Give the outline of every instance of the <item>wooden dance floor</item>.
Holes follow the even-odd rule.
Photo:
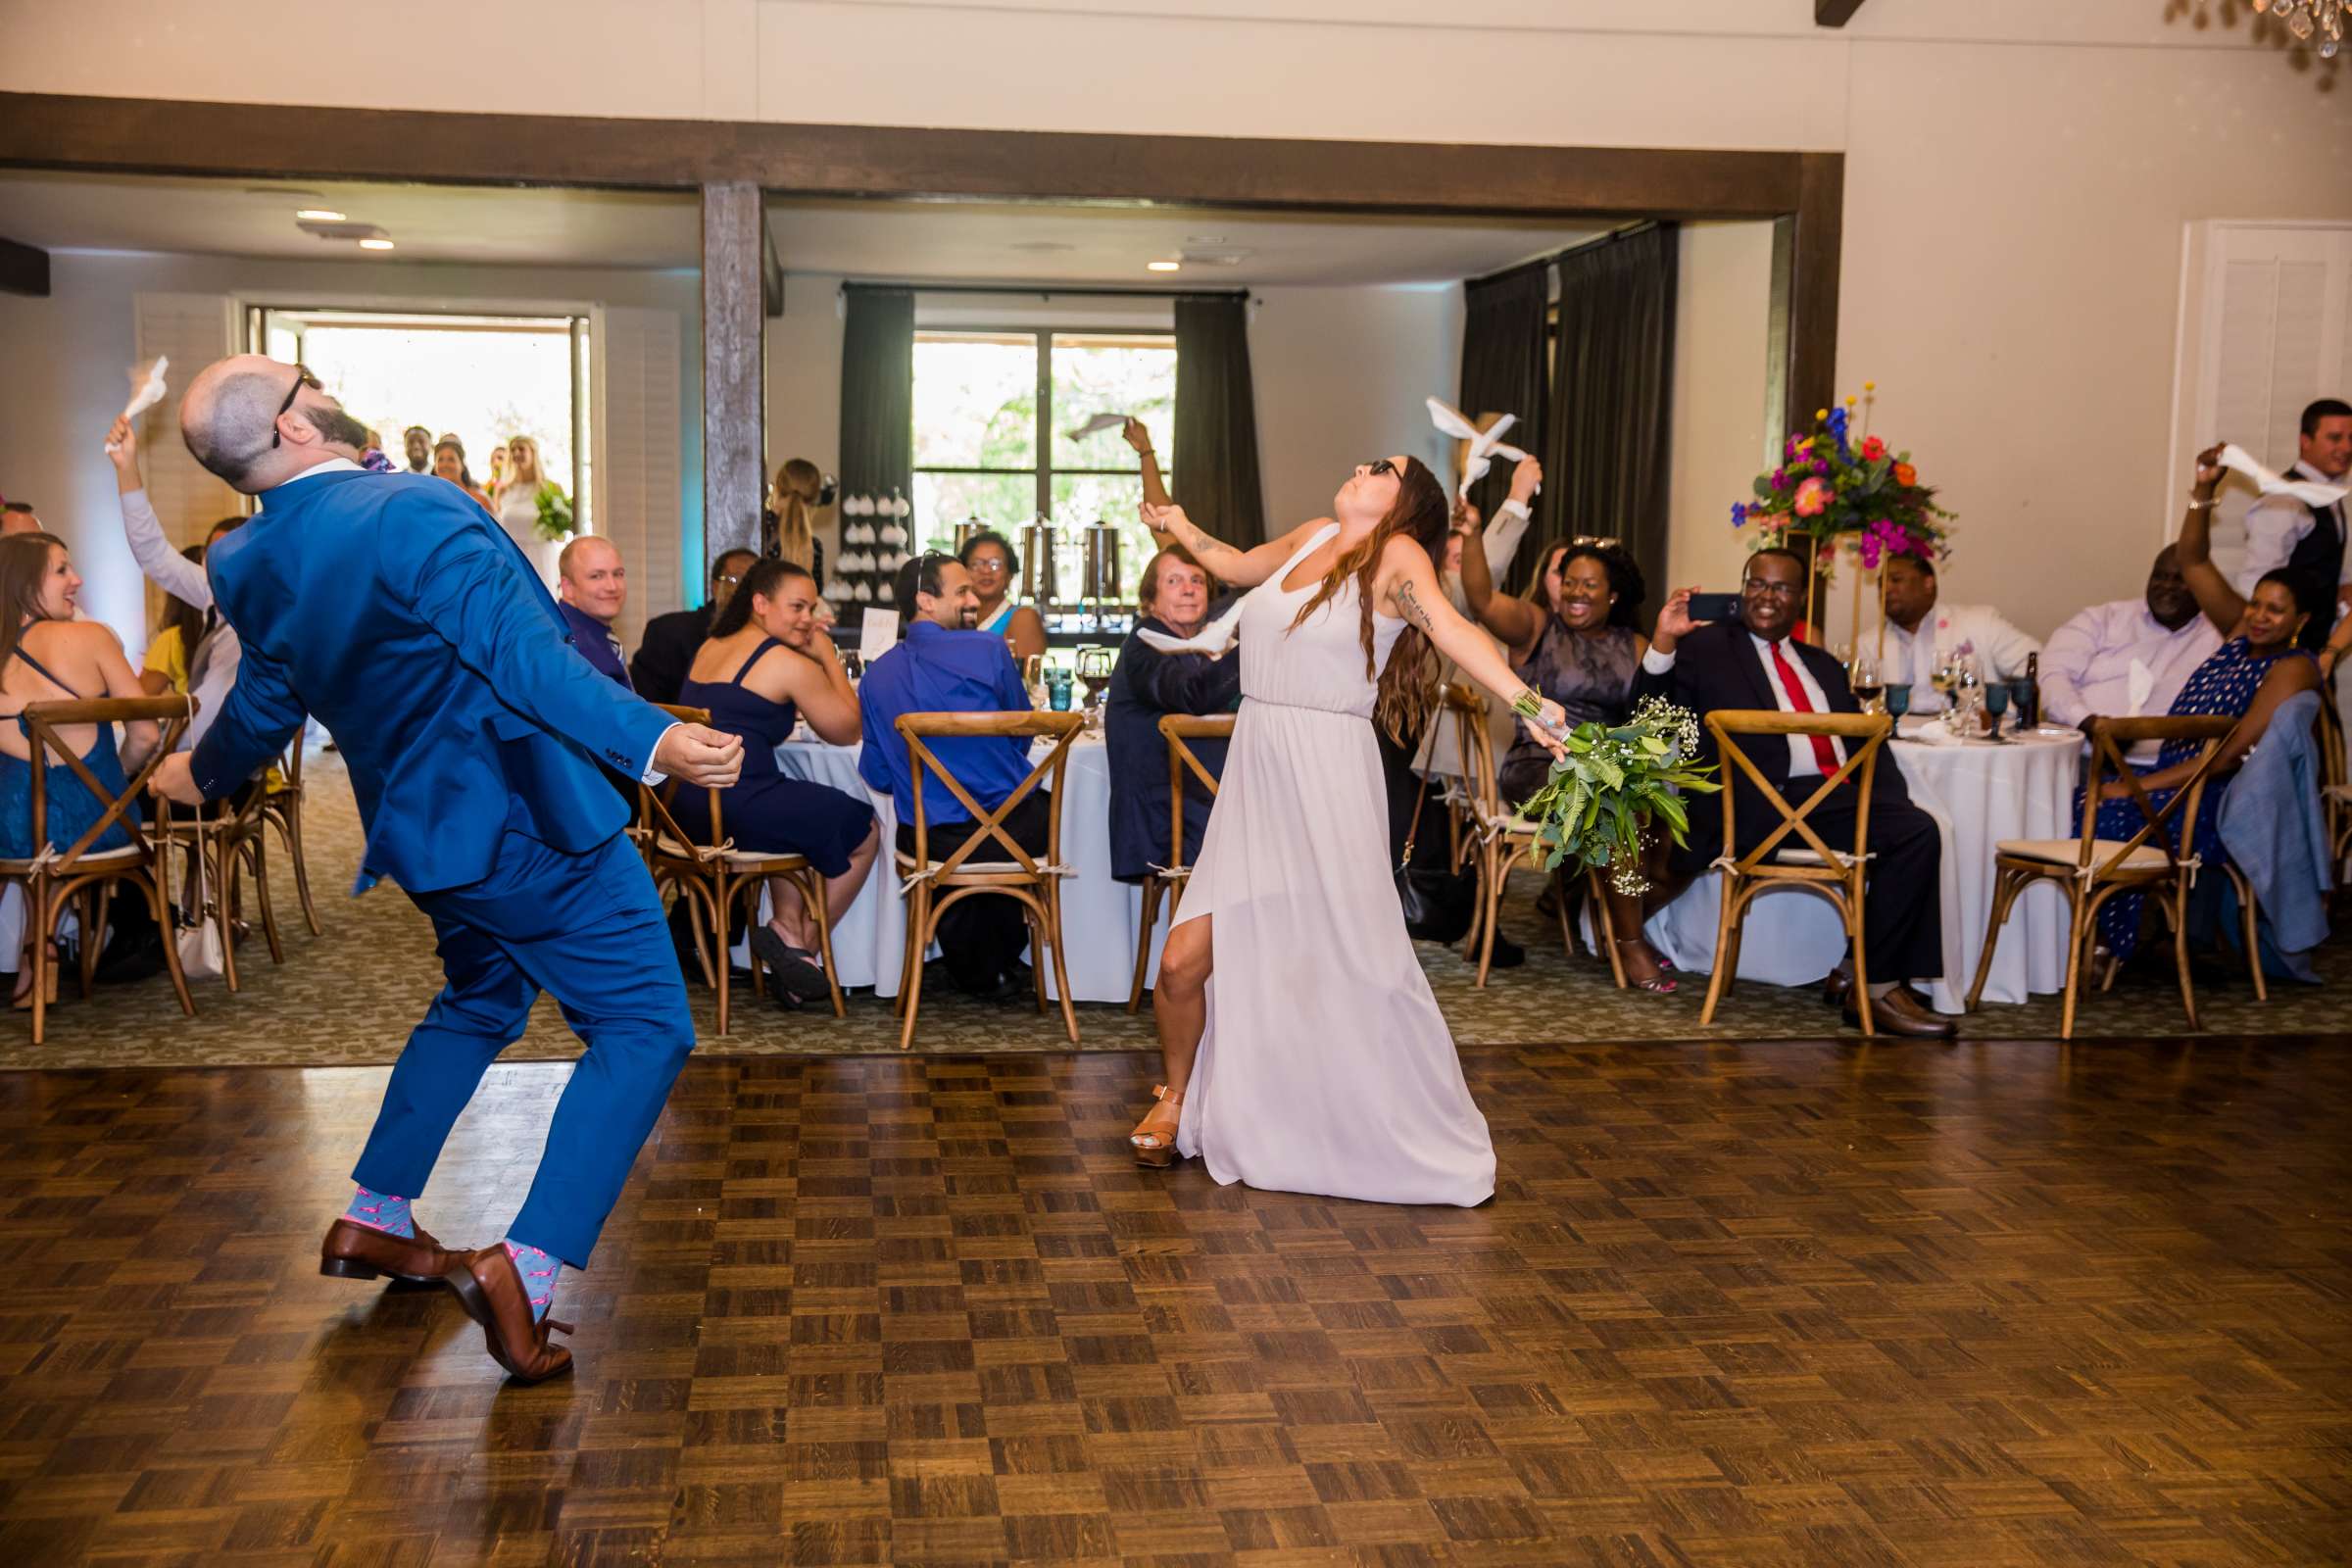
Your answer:
[[[1199,1166],[1140,1173],[1119,1142],[1152,1080],[1137,1056],[699,1060],[688,1069],[586,1278],[566,1277],[558,1315],[579,1320],[574,1378],[507,1390],[453,1298],[320,1279],[315,1253],[383,1082],[380,1070],[155,1070],[0,1075],[0,1564],[869,1563],[2314,1564],[2352,1557],[2352,1040],[2319,1042],[1566,1047],[1467,1056],[1502,1163],[1499,1196],[1478,1211],[1390,1208],[1216,1187]],[[519,1200],[562,1066],[497,1068],[417,1212],[451,1244],[493,1240]]]

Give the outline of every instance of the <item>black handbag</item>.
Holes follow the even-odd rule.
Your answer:
[[[1405,845],[1394,877],[1408,935],[1414,940],[1452,944],[1463,939],[1471,927],[1476,899],[1476,879],[1472,874],[1452,868],[1415,867],[1412,862],[1430,780],[1423,776]]]

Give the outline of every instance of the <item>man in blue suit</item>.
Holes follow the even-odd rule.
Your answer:
[[[182,434],[197,461],[264,508],[207,559],[216,600],[244,646],[238,681],[199,746],[163,766],[156,790],[187,805],[227,796],[281,751],[312,713],[330,729],[346,760],[367,836],[356,893],[389,875],[433,921],[447,983],[401,1054],[354,1178],[360,1189],[321,1246],[323,1274],[445,1280],[483,1326],[490,1353],[519,1380],[534,1382],[568,1369],[570,1351],[549,1343],[547,1314],[562,1262],[581,1268],[694,1041],[692,1020],[657,893],[622,830],[628,812],[600,770],[725,787],[738,777],[739,739],[670,718],[597,672],[573,648],[553,598],[502,528],[459,488],[434,476],[371,474],[355,462],[366,433],[303,368],[250,355],[208,366],[182,399]],[[539,1170],[503,1245],[446,1251],[410,1215],[451,1128],[493,1060],[521,1033],[540,991],[550,992],[587,1047],[549,1121]]]

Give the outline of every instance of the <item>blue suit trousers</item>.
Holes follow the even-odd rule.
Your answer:
[[[694,1028],[675,954],[657,892],[640,857],[622,835],[585,853],[566,853],[510,829],[490,877],[463,887],[411,896],[434,923],[447,982],[400,1055],[353,1180],[373,1191],[413,1198],[421,1193],[449,1133],[491,1064],[523,1031],[540,991],[552,994],[586,1048],[560,1099],[529,1194],[507,1234],[585,1268],[598,1236],[694,1042]]]

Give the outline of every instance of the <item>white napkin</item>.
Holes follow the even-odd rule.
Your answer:
[[[2269,470],[2241,448],[2232,443],[2222,448],[2221,466],[2240,472],[2252,481],[2263,495],[2286,494],[2314,508],[2330,506],[2352,493],[2352,487],[2288,478]]]
[[[1493,457],[1499,456],[1518,462],[1529,456],[1523,450],[1503,443],[1500,438],[1515,424],[1516,415],[1504,414],[1487,430],[1482,432],[1457,410],[1433,396],[1426,400],[1434,423],[1442,433],[1470,442],[1457,496],[1465,498],[1472,485],[1491,470]]]
[[[1138,636],[1149,646],[1162,653],[1199,653],[1220,658],[1235,643],[1244,603],[1238,601],[1224,614],[1210,621],[1193,637],[1181,639],[1147,628],[1139,629]]]
[[[161,356],[130,368],[127,372],[132,391],[121,416],[125,419],[134,418],[162,401],[167,394],[166,374],[169,364],[168,357]],[[116,450],[111,444],[106,449],[110,454]]]
[[[2129,716],[2140,716],[2156,682],[2152,668],[2143,661],[2134,658],[2129,668],[2128,677]]]
[[[1075,442],[1102,430],[1115,427],[1123,427],[1128,416],[1121,413],[1102,413],[1095,416],[1081,425],[1065,432],[1067,438]]]
[[[1901,738],[1919,743],[1939,746],[1955,746],[1964,744],[1963,738],[1952,732],[1942,718],[1931,718],[1914,729],[1903,734]]]

